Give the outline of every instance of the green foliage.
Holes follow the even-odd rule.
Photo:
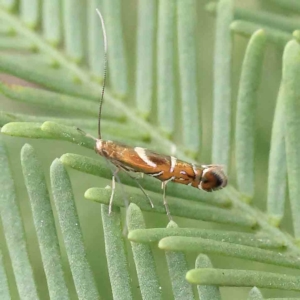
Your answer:
[[[241,299],[238,287],[249,287],[242,290],[244,299],[299,296],[300,283],[298,274],[300,266],[299,233],[300,121],[300,55],[299,36],[300,20],[285,16],[290,10],[299,14],[299,4],[293,0],[264,0],[265,11],[235,6],[232,0],[197,4],[196,0],[158,1],[138,0],[137,27],[132,32],[131,6],[121,6],[121,0],[89,0],[85,6],[82,1],[40,1],[2,0],[0,8],[0,71],[27,81],[26,86],[12,85],[4,75],[0,80],[1,103],[0,112],[0,215],[1,219],[0,276],[0,299],[7,299],[94,299]],[[98,6],[104,15],[108,38],[109,80],[104,99],[102,130],[104,138],[135,146],[145,147],[192,162],[224,164],[229,176],[229,186],[221,191],[211,193],[169,182],[166,196],[174,220],[166,224],[167,218],[162,200],[160,183],[152,177],[134,179],[121,172],[114,199],[112,213],[107,213],[112,189],[105,186],[112,177],[112,167],[102,158],[92,158],[97,128],[98,103],[102,86],[104,50],[100,22],[95,12]],[[279,90],[274,114],[266,121],[257,118],[261,102],[268,102],[260,95],[268,85],[265,77],[272,77],[271,65],[266,64],[270,52],[282,57],[282,80],[274,83],[267,93]],[[213,76],[209,72],[209,65],[199,69],[197,34],[201,26],[205,28],[200,36],[202,52],[210,46],[204,36],[216,22],[213,58]],[[236,59],[234,51],[241,50],[242,41],[232,35],[250,38],[242,58],[239,86],[234,86],[232,61]],[[285,211],[286,187],[289,192],[291,214]],[[213,102],[204,84],[205,79],[213,88]],[[154,204],[154,209],[140,189],[140,184]],[[265,134],[266,123],[272,123],[272,133]],[[270,110],[275,98],[273,93],[266,107]],[[212,63],[208,51],[200,56]],[[264,203],[267,207],[266,212],[258,209]],[[198,20],[205,20],[211,25],[207,27]],[[209,12],[217,18],[205,19]],[[224,287],[232,287],[228,296]],[[84,136],[77,127],[89,133]],[[265,125],[257,131],[257,123]],[[22,138],[22,150],[17,138]],[[276,293],[269,292],[269,288],[276,289]]]

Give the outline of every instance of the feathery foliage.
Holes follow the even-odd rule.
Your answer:
[[[235,5],[234,0],[222,0],[199,4],[194,0],[159,1],[139,0],[137,9],[118,0],[60,1],[34,1],[0,0],[0,124],[1,128],[0,145],[0,299],[183,299],[263,299],[300,297],[299,200],[300,150],[300,29],[299,4],[293,0],[246,1]],[[168,222],[162,200],[160,183],[154,178],[132,178],[120,172],[111,215],[107,213],[112,189],[108,187],[114,169],[104,159],[93,154],[97,129],[98,103],[102,89],[104,52],[100,21],[94,11],[98,7],[104,15],[108,41],[108,86],[105,92],[102,120],[102,131],[104,138],[134,146],[141,146],[191,162],[223,164],[228,173],[229,185],[223,190],[212,193],[173,183],[168,184],[167,197],[173,221]],[[149,196],[154,204],[153,209],[143,192]],[[77,131],[77,127],[88,132],[86,136]],[[254,2],[262,7],[250,7]]]

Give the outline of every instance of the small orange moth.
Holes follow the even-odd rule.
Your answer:
[[[107,69],[107,40],[105,26],[103,18],[99,10],[96,10],[101,20],[104,43],[104,76],[99,108],[98,127],[98,138],[92,138],[96,141],[95,151],[116,166],[112,176],[112,190],[109,205],[109,213],[111,211],[115,189],[115,179],[119,171],[125,171],[131,177],[131,173],[140,173],[154,177],[162,182],[163,197],[163,201],[169,220],[171,216],[168,206],[166,196],[166,187],[169,182],[173,182],[191,186],[209,192],[215,191],[224,188],[227,184],[227,177],[220,165],[198,165],[180,160],[173,156],[169,156],[156,153],[144,148],[138,147],[131,147],[108,140],[103,140],[101,136],[101,114],[105,88]],[[138,182],[137,182],[140,187],[146,196],[146,194]],[[152,201],[148,198],[153,208]],[[87,136],[91,137],[90,135],[86,134]]]

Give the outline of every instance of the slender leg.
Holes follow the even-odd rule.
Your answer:
[[[166,198],[166,186],[168,182],[169,181],[164,181],[162,182],[163,196],[163,203],[165,207],[167,215],[170,221],[172,221],[172,217],[170,212]]]
[[[129,175],[136,183],[139,187],[145,196],[148,200],[151,206],[151,208],[154,208],[154,205],[150,197],[148,196],[143,188],[136,178],[132,177],[130,176],[132,175]]]
[[[141,190],[145,196],[148,200],[151,206],[151,208],[154,208],[154,205],[151,199],[147,194],[141,185],[138,181],[139,178],[137,178],[129,173],[127,170],[122,170],[132,179],[133,179],[138,186]],[[142,175],[144,174],[142,173],[141,173]]]
[[[111,214],[112,210],[112,206],[113,200],[115,189],[115,178],[120,169],[116,169],[113,173],[112,180],[112,188],[111,195],[109,203],[109,215]]]

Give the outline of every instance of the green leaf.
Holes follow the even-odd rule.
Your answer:
[[[265,25],[272,28],[276,28],[287,32],[291,32],[294,30],[299,28],[300,22],[296,19],[291,18],[270,12],[262,11],[255,11],[247,9],[240,7],[234,7],[234,19],[252,22],[258,24]],[[214,1],[207,4],[207,10],[214,14],[217,9],[217,5]],[[283,0],[274,0],[276,1],[281,1]],[[285,2],[292,2],[289,0]]]
[[[279,226],[284,215],[284,210],[287,176],[286,156],[285,141],[285,126],[281,125],[285,123],[285,102],[283,90],[281,85],[277,98],[277,103],[276,105],[272,131],[271,144],[269,159],[268,182],[268,189],[267,210],[269,217],[269,222],[275,226]]]
[[[251,287],[255,286],[261,288],[270,288],[287,290],[291,290],[300,291],[300,282],[298,276],[291,276],[283,274],[266,272],[258,271],[244,270],[240,270],[214,269],[209,268],[207,269],[202,269],[190,270],[187,274],[187,280],[192,283],[197,284],[214,285],[223,286],[246,287]]]
[[[62,30],[60,14],[60,1],[58,0],[43,0],[42,10],[42,14],[43,34],[46,40],[51,44],[55,46],[58,45],[62,38]]]
[[[137,58],[136,67],[136,90],[135,97],[136,107],[139,113],[144,117],[148,118],[150,114],[152,102],[153,90],[154,57],[155,27],[154,27],[156,20],[156,1],[138,1],[137,40],[137,45],[136,54]]]
[[[107,35],[109,38],[108,52],[109,60],[109,75],[110,83],[113,89],[114,93],[121,97],[127,96],[128,88],[128,71],[126,53],[125,55],[124,35],[122,34],[121,13],[121,0],[102,0],[104,9],[103,12],[105,20],[105,24]]]
[[[195,36],[196,26],[196,0],[190,0],[180,1],[177,1],[177,23],[178,53],[180,80],[181,109],[182,129],[182,143],[186,150],[194,157],[196,157],[199,151],[200,143],[200,133],[198,105],[197,71],[196,44]]]
[[[38,139],[55,139],[55,137],[51,134],[43,131],[41,128],[42,123],[26,122],[28,123],[20,122],[10,122],[12,123],[8,123],[2,127],[1,132],[1,133],[12,136],[20,137],[24,137]]]
[[[176,8],[175,1],[172,0],[158,1],[158,13],[157,46],[157,111],[158,125],[161,130],[169,136],[174,132],[175,122],[175,91],[176,87],[175,82],[175,68],[174,64],[175,52],[174,48],[175,44],[175,33],[173,29],[175,26],[175,19]]]
[[[234,257],[276,265],[299,269],[300,267],[300,261],[299,256],[284,254],[277,252],[278,253],[268,250],[260,249],[252,247],[224,242],[220,242],[212,240],[199,238],[183,237],[166,237],[161,240],[158,245],[160,249],[171,251],[178,251],[195,252],[209,254],[215,254]]]
[[[253,34],[248,44],[244,58],[239,86],[238,98],[237,102],[236,123],[235,148],[236,158],[236,164],[237,182],[239,191],[247,196],[247,197],[252,198],[254,194],[254,150],[255,124],[254,120],[256,104],[257,92],[259,87],[264,54],[266,37],[263,30],[259,30]]]
[[[101,212],[104,234],[105,246],[105,250],[111,284],[112,292],[114,299],[133,299],[131,291],[130,280],[130,276],[128,268],[128,263],[126,257],[126,251],[124,242],[122,234],[122,226],[120,209],[115,207],[114,208],[111,214],[109,214],[108,206],[104,205],[101,205]]]
[[[135,264],[141,292],[143,299],[162,299],[161,290],[156,271],[155,263],[151,249],[149,245],[145,245],[131,242],[131,246],[133,254]],[[131,203],[128,208],[127,213],[127,224],[129,232],[132,230],[140,228],[145,228],[145,222],[141,210],[135,204]]]
[[[3,94],[9,98],[18,101],[31,105],[40,107],[48,110],[57,112],[70,114],[71,113],[80,113],[86,117],[91,116],[95,118],[98,117],[98,104],[93,101],[88,100],[76,97],[69,96],[62,94],[40,89],[19,86],[17,85],[9,85],[3,82],[0,82],[0,89]],[[125,116],[120,112],[112,110],[111,106],[109,102],[102,116],[105,119],[125,121]],[[98,123],[94,120],[95,127]]]
[[[52,164],[50,170],[51,185],[55,206],[57,211],[60,228],[62,233],[67,254],[77,294],[79,299],[100,299],[95,281],[89,264],[87,260],[85,247],[78,217],[75,205],[70,179],[64,167],[57,158]]]
[[[29,260],[24,229],[20,211],[17,201],[15,190],[14,182],[10,168],[7,155],[3,141],[0,138],[0,184],[1,188],[0,199],[0,214],[6,242],[12,265],[17,286],[19,294],[25,299],[39,299],[36,284],[33,275],[32,267]]]
[[[187,300],[191,299],[195,299],[193,293],[192,287],[185,279],[185,275],[188,270],[188,265],[184,253],[180,253],[171,251],[166,251],[165,253],[169,271],[170,278],[172,286],[174,298],[176,300],[187,299]],[[177,228],[179,227],[174,221],[170,221],[166,229]]]
[[[68,289],[64,277],[58,240],[49,196],[45,179],[41,165],[32,146],[25,144],[21,151],[21,161],[26,187],[29,195],[33,217],[38,239],[45,272],[47,279],[48,288],[51,299],[69,299]]]
[[[198,285],[197,287],[199,295],[201,300],[211,300],[209,299],[221,300],[221,297],[219,289],[217,286],[209,285]],[[201,255],[198,255],[196,260],[195,267],[196,269],[207,268],[213,268],[213,266],[208,256],[203,254],[199,254]]]
[[[104,51],[104,46],[103,41],[100,37],[102,36],[102,32],[101,23],[99,17],[96,13],[96,8],[101,8],[102,0],[90,0],[87,9],[87,13],[89,17],[88,20],[88,38],[87,36],[88,44],[88,57],[89,67],[94,76],[98,79],[103,79],[104,74],[103,73]]]
[[[63,9],[64,11],[63,18],[65,45],[66,54],[75,62],[79,62],[83,59],[84,51],[83,28],[83,24],[84,20],[82,15],[83,3],[78,0],[65,0],[61,3],[63,3]]]
[[[218,3],[217,12],[216,31],[214,57],[214,85],[213,120],[213,130],[212,153],[212,161],[217,164],[224,164],[226,167],[229,163],[230,139],[230,126],[231,104],[231,54],[232,42],[231,33],[229,27],[233,19],[233,0],[222,0]]]
[[[270,249],[283,248],[283,243],[275,240],[271,240],[266,237],[261,236],[243,232],[223,231],[219,230],[207,229],[185,228],[150,228],[148,229],[139,229],[132,231],[128,234],[128,239],[132,241],[143,243],[148,243],[157,242],[165,237],[172,236],[200,237],[206,239],[208,239],[230,243],[244,245],[261,248]]]
[[[168,198],[168,204],[172,216],[178,216],[193,219],[214,222],[225,224],[232,224],[244,227],[252,227],[256,225],[255,219],[247,216],[241,216],[234,212],[228,211],[224,209],[216,208],[190,201]],[[130,198],[129,199],[131,203],[135,203],[141,210],[155,212],[163,214],[166,214],[161,195],[153,194],[150,195],[152,201],[154,205],[153,209],[149,202],[141,192],[140,193],[130,192]],[[90,188],[85,193],[85,197],[89,200],[107,204],[109,203],[110,195],[110,189],[96,188]],[[116,192],[114,199],[114,205],[125,207],[123,194]]]
[[[286,46],[283,57],[283,69],[282,80],[283,96],[285,103],[285,130],[286,152],[289,191],[292,213],[294,232],[296,239],[300,239],[300,221],[299,217],[300,209],[299,197],[300,191],[300,186],[297,179],[300,177],[300,156],[296,149],[300,149],[300,120],[299,116],[300,112],[300,104],[299,100],[300,94],[300,87],[298,83],[300,79],[300,45],[295,41],[291,41]]]

